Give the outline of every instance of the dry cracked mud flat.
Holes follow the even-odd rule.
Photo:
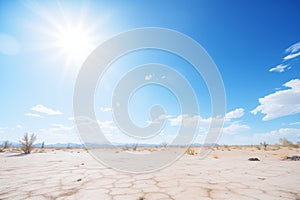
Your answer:
[[[116,171],[108,168],[95,161],[85,150],[79,149],[68,150],[64,149],[56,150],[48,149],[43,153],[35,153],[25,156],[15,152],[6,152],[0,153],[0,199],[73,199],[130,200],[140,199],[149,200],[159,200],[214,199],[291,199],[295,200],[300,199],[300,161],[286,161],[281,158],[282,154],[291,155],[300,155],[300,150],[294,149],[284,149],[268,151],[245,149],[216,150],[202,160],[196,155],[184,155],[172,165],[159,171],[143,174],[130,174]],[[258,157],[262,160],[258,162],[248,161],[248,157]]]

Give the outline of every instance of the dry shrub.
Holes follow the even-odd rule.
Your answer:
[[[33,143],[34,143],[36,139],[36,135],[32,134],[31,135],[29,138],[28,133],[25,133],[23,138],[21,139],[23,140],[18,141],[21,143],[21,147],[22,151],[26,154],[30,154],[33,148]]]
[[[134,151],[138,151],[138,144],[129,145],[127,144],[121,148],[123,149],[121,150],[126,151],[130,151],[130,150]]]
[[[220,157],[216,154],[213,154],[213,158],[218,159]]]
[[[123,152],[124,151],[128,151],[129,149],[129,147],[126,143],[126,145],[122,147]]]
[[[4,152],[5,149],[9,149],[11,147],[11,143],[7,140],[5,141],[4,141],[2,146],[0,146],[0,152]]]
[[[270,145],[264,141],[265,142],[262,142],[259,144],[263,146],[265,151],[266,151],[268,146]]]
[[[186,150],[186,154],[191,155],[196,155],[197,153],[195,149],[190,147]]]
[[[137,150],[138,144],[134,144],[132,148],[133,151],[136,151]]]
[[[11,143],[7,140],[3,142],[3,148],[6,149],[10,148],[11,147]]]
[[[280,138],[279,141],[282,146],[289,147],[290,149],[297,148],[298,148],[298,144],[299,143],[295,144],[287,139],[285,138]]]
[[[284,153],[280,154],[279,153],[279,157],[283,159],[288,157],[288,154]]]
[[[242,148],[241,146],[238,145],[231,145],[231,146],[229,146],[230,147],[230,149],[233,149],[233,150],[241,150]],[[229,149],[229,148],[228,148]]]
[[[270,150],[275,151],[279,150],[280,148],[280,146],[278,145],[273,145],[269,147]]]

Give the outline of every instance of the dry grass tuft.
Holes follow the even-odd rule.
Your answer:
[[[218,159],[220,157],[216,154],[213,154],[213,158]]]
[[[280,155],[279,153],[279,157],[283,159],[287,158],[288,156],[289,155],[285,153],[281,153]]]

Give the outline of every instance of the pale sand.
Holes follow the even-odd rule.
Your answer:
[[[108,199],[134,200],[142,197],[146,200],[171,199],[181,200],[206,199],[234,199],[238,200],[247,199],[300,199],[300,161],[284,161],[281,157],[285,155],[300,155],[300,149],[292,149],[282,148],[278,150],[258,150],[254,148],[247,149],[215,150],[203,160],[199,159],[197,155],[185,155],[171,166],[157,172],[137,175],[118,172],[103,166],[96,161],[84,150],[55,150],[47,149],[45,153],[35,153],[19,157],[19,153],[7,152],[0,153],[0,199],[97,199],[104,200]],[[262,161],[256,162],[248,161],[248,157],[258,157]]]

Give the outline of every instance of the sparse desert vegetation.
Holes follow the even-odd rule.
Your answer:
[[[298,142],[295,144],[287,139],[285,138],[280,138],[279,141],[280,144],[285,147],[294,148],[300,148],[300,145],[298,145],[300,142]]]
[[[2,146],[0,146],[0,152],[2,152],[6,149],[10,148],[11,147],[11,143],[7,140],[3,142]]]
[[[213,151],[207,158],[199,159],[199,153],[202,147],[188,147],[186,153],[192,156],[184,156],[167,168],[147,174],[140,174],[134,175],[116,171],[97,162],[81,147],[44,147],[44,154],[34,150],[29,160],[27,156],[18,156],[21,149],[17,152],[13,151],[6,151],[0,154],[0,158],[6,164],[0,168],[1,180],[7,184],[0,192],[0,199],[14,199],[18,196],[40,199],[43,195],[53,199],[62,198],[79,198],[83,196],[89,196],[105,199],[112,197],[124,199],[174,199],[178,200],[206,198],[217,199],[226,193],[226,199],[252,198],[254,190],[258,194],[257,198],[264,199],[275,199],[279,195],[284,199],[296,199],[300,197],[296,192],[300,183],[299,175],[299,157],[292,157],[300,153],[300,149],[282,146],[278,150],[278,146],[274,145],[277,150],[271,151],[272,145],[269,145],[267,151],[255,149],[257,145],[243,146],[229,146],[225,147],[221,146]],[[157,152],[161,147],[147,147],[139,146],[136,151],[146,151],[151,154],[150,148]],[[166,147],[171,149],[170,153],[174,154],[179,149],[184,147]],[[179,193],[177,183],[185,192]],[[236,184],[236,180],[241,180],[244,184]],[[265,173],[268,168],[272,168],[271,172]],[[128,144],[130,151],[133,151],[132,146]],[[30,140],[31,136],[29,134],[26,139]],[[126,159],[121,162],[126,165]],[[295,184],[289,184],[292,179]],[[210,147],[203,147],[206,151]],[[245,190],[245,187],[254,189]],[[14,183],[17,178],[18,184]],[[194,189],[196,185],[198,190]],[[259,189],[256,184],[260,185]]]
[[[196,149],[192,147],[188,147],[187,151],[186,149],[186,154],[191,155],[196,155],[197,153]]]
[[[169,172],[169,168],[162,170],[161,174],[155,177],[167,177],[168,182],[164,183],[162,179],[156,178],[154,182],[151,174],[147,178],[142,181],[146,183],[145,188],[157,187],[155,190],[160,192],[159,184],[165,184],[163,192],[159,195],[166,197],[164,199],[184,199],[190,195],[194,197],[195,191],[191,190],[189,184],[198,184],[195,182],[183,182],[187,194],[183,196],[177,195],[171,192],[172,188],[168,186],[169,180],[178,183],[188,178],[188,174],[199,175],[204,171],[207,173],[207,168],[211,171],[206,181],[216,183],[216,189],[214,185],[209,185],[203,188],[199,186],[198,190],[206,190],[205,188],[209,187],[209,191],[214,191],[213,195],[208,196],[213,199],[219,197],[214,195],[227,193],[229,198],[234,197],[233,190],[241,194],[250,198],[251,192],[247,193],[243,188],[236,187],[218,193],[218,188],[225,188],[237,179],[233,177],[243,177],[243,184],[253,188],[252,181],[253,177],[250,173],[255,173],[260,181],[261,187],[272,188],[264,190],[264,199],[273,199],[273,192],[275,191],[283,197],[287,197],[292,196],[296,199],[300,197],[293,193],[297,186],[291,185],[284,185],[290,178],[299,176],[298,164],[300,157],[299,143],[295,144],[285,138],[279,139],[280,144],[270,145],[265,141],[256,145],[231,145],[199,146],[182,147],[170,146],[163,144],[155,146],[140,146],[137,144],[130,144],[120,147],[115,151],[116,155],[120,154],[124,151],[139,152],[144,152],[149,153],[163,151],[174,153],[179,149],[181,150],[186,149],[184,153],[191,156],[184,156],[177,161],[170,167],[171,171],[180,171],[180,178]],[[109,188],[110,193],[104,192],[102,197],[112,196],[118,190],[122,191],[122,187],[118,188],[119,175],[111,169],[101,167],[100,163],[94,161],[89,155],[84,147],[71,147],[70,145],[63,147],[46,147],[44,142],[34,147],[38,150],[33,151],[34,143],[37,137],[34,133],[30,135],[26,133],[20,141],[21,146],[11,146],[10,141],[4,141],[1,146],[2,153],[0,155],[5,162],[5,167],[0,169],[0,173],[5,175],[1,179],[7,183],[14,175],[11,170],[17,171],[21,169],[14,166],[22,165],[24,169],[31,166],[43,167],[50,171],[44,172],[45,177],[57,179],[56,175],[61,173],[55,168],[51,169],[47,166],[54,164],[60,168],[65,169],[58,179],[66,184],[64,187],[71,188],[69,193],[52,193],[50,189],[45,192],[54,199],[60,197],[70,196],[75,197],[86,190],[80,186],[80,183],[92,185],[102,184],[107,179],[112,180],[116,178],[113,188]],[[140,190],[140,193],[129,193],[136,190],[135,186],[139,180],[132,180],[125,192],[119,194],[124,196],[128,195],[133,199],[155,199],[155,193],[142,192],[145,190]],[[33,185],[31,191],[28,195],[35,197],[39,195],[39,185],[25,177],[18,175],[17,179],[23,180],[27,183]],[[81,175],[90,171],[87,170],[90,166],[93,170],[99,166],[98,176],[104,177],[97,182],[93,179]],[[0,199],[6,199],[2,197],[4,196],[17,194],[8,191],[18,191],[20,196],[22,189],[14,188],[12,183],[9,190],[4,189],[2,193],[0,191]],[[259,165],[260,163],[273,168],[272,173],[266,175],[264,169],[266,168],[253,168],[252,164]],[[225,181],[214,172],[216,170],[221,172],[226,170],[226,187],[221,183]],[[204,158],[199,159],[202,149],[212,151],[208,159]],[[14,155],[20,155],[20,150],[25,154],[33,153],[30,158],[30,162],[18,156],[14,157]],[[70,166],[75,172],[76,176],[72,179],[65,177],[74,177],[67,173]],[[279,177],[276,186],[270,185],[265,180],[272,179],[272,184],[275,184],[274,177]],[[278,187],[285,187],[285,190],[276,191]],[[109,171],[108,175],[102,174],[102,170]],[[30,177],[39,177],[34,172]],[[27,173],[19,171],[18,174],[25,174]],[[63,162],[66,158],[69,162]],[[150,185],[155,182],[158,185]],[[141,196],[135,196],[135,194],[141,194]],[[277,172],[280,176],[276,176]],[[199,179],[203,179],[202,175]],[[285,178],[285,182],[281,180]]]
[[[218,159],[220,157],[216,154],[211,155],[214,157],[212,158]]]
[[[26,154],[30,154],[33,148],[33,144],[35,141],[37,137],[35,136],[37,135],[31,134],[29,137],[28,133],[25,133],[23,138],[18,142],[20,142],[22,151]]]
[[[265,142],[260,143],[264,148],[265,152],[266,151],[268,146],[270,145],[268,144],[264,141]]]

